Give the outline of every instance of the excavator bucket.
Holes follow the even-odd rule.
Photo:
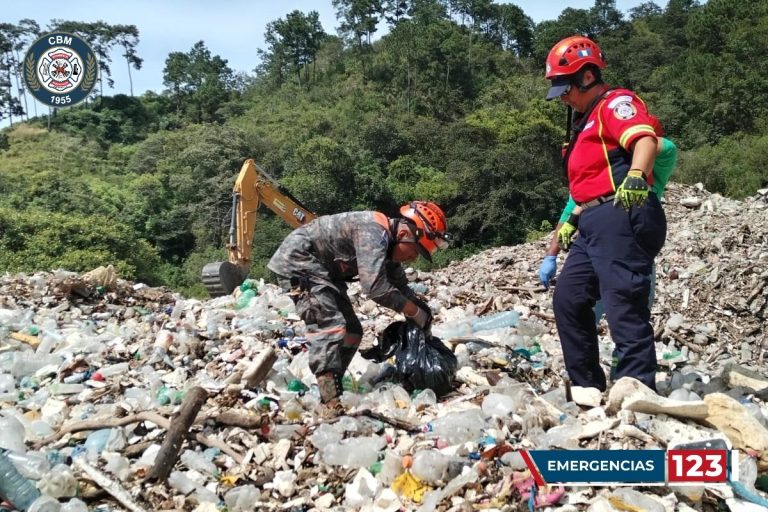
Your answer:
[[[247,276],[243,276],[239,267],[229,262],[223,262],[207,263],[202,270],[202,281],[211,297],[217,297],[230,294],[244,281]]]

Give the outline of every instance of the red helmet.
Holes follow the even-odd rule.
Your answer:
[[[421,255],[425,257],[428,261],[432,261],[431,256],[436,252],[438,248],[444,249],[449,246],[450,235],[447,232],[447,225],[445,215],[441,208],[434,203],[423,201],[413,201],[400,207],[400,212],[403,217],[410,220],[416,227],[414,234],[417,240],[417,246]]]
[[[572,75],[588,64],[594,64],[600,69],[606,68],[606,64],[600,47],[594,42],[588,38],[581,36],[572,36],[564,39],[555,44],[548,54],[546,61],[546,71],[545,78],[550,80],[563,76]]]

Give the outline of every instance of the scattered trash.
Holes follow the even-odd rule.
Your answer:
[[[387,510],[489,509],[670,510],[678,498],[722,508],[764,506],[768,487],[768,375],[765,370],[766,306],[768,302],[768,210],[765,192],[739,203],[696,188],[671,184],[664,198],[669,225],[667,244],[657,260],[657,286],[652,318],[658,359],[657,394],[631,378],[612,382],[607,394],[571,386],[563,379],[563,363],[552,311],[552,294],[539,285],[536,270],[549,240],[488,250],[433,272],[408,270],[409,283],[435,313],[431,339],[363,295],[358,284],[350,283],[349,294],[363,324],[365,344],[379,337],[372,361],[356,354],[343,380],[342,414],[330,420],[323,415],[316,381],[309,367],[309,341],[289,297],[273,284],[248,279],[233,295],[204,301],[182,297],[168,290],[122,280],[109,265],[82,275],[66,271],[0,276],[0,498],[22,510],[220,510]],[[665,447],[726,447],[739,451],[739,481],[721,491],[702,486],[670,487],[667,500],[650,488],[585,487],[578,490],[535,486],[519,451],[526,448],[633,449]],[[613,350],[609,327],[602,325],[598,348],[606,375],[610,372]]]

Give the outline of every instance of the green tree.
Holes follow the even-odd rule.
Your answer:
[[[362,67],[363,80],[367,78],[367,71],[371,42],[371,36],[376,32],[378,23],[383,13],[382,0],[331,0],[336,12],[337,19],[341,22],[338,33],[354,42],[357,54]]]
[[[349,210],[355,202],[356,179],[352,158],[341,144],[327,137],[315,136],[297,147],[293,155],[286,164],[286,172],[281,181],[292,194],[315,209],[318,214],[329,214]]]
[[[318,11],[312,11],[305,15],[296,9],[285,17],[269,23],[265,33],[265,41],[269,47],[267,51],[260,51],[262,61],[262,69],[266,70],[277,85],[281,84],[287,75],[295,73],[298,83],[302,84],[301,71],[304,70],[304,81],[309,82],[309,67],[311,63],[314,78],[316,56],[326,35],[320,23]]]
[[[175,101],[178,114],[185,115],[193,122],[221,122],[222,119],[218,111],[231,97],[234,86],[234,78],[232,70],[227,66],[227,60],[217,55],[212,55],[203,41],[198,41],[188,53],[178,52],[172,52],[166,59],[163,74],[163,83],[168,88]]]
[[[133,96],[133,83],[132,79],[131,68],[140,70],[144,60],[137,56],[136,47],[139,42],[139,30],[133,25],[119,25],[114,28],[115,32],[116,44],[122,48],[123,52],[122,56],[125,58],[127,66],[129,79],[130,95]]]

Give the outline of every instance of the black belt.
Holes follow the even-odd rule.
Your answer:
[[[584,209],[596,206],[614,200],[616,194],[611,194],[607,195],[604,195],[596,198],[590,201],[585,202],[577,204]]]

